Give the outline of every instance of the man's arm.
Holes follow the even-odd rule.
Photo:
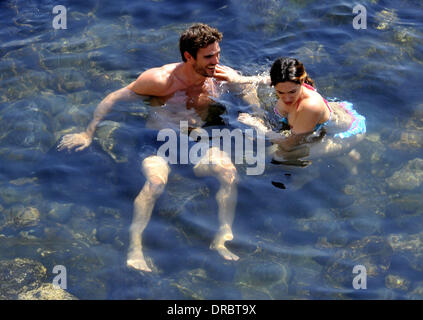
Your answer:
[[[91,121],[86,130],[87,135],[91,137],[93,136],[97,126],[101,121],[111,110],[115,104],[119,101],[129,101],[133,99],[138,95],[127,87],[125,87],[111,93],[104,98],[97,107],[94,112],[92,121]]]
[[[111,110],[117,101],[126,101],[134,99],[137,95],[152,96],[161,96],[166,94],[168,80],[165,76],[165,72],[160,68],[153,68],[144,72],[133,82],[127,86],[111,93],[102,100],[94,112],[93,118],[84,132],[72,134],[68,134],[63,137],[58,146],[59,151],[65,149],[79,151],[83,150],[91,144],[93,136],[98,125],[101,121]]]
[[[65,135],[61,140],[57,148],[60,151],[66,149],[71,150],[75,148],[75,151],[80,151],[84,149],[90,145],[95,131],[98,124],[110,111],[117,101],[127,101],[135,98],[136,94],[131,90],[126,87],[124,87],[107,95],[99,104],[95,110],[92,121],[89,124],[86,131],[78,133]]]

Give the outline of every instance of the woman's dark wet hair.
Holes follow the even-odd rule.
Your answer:
[[[220,42],[224,36],[217,29],[210,26],[206,24],[198,23],[193,25],[183,32],[181,36],[180,35],[179,45],[181,56],[183,61],[186,62],[186,58],[184,56],[184,52],[187,51],[192,56],[196,59],[197,57],[197,53],[200,48],[204,48],[211,44],[215,42]]]
[[[304,66],[300,61],[294,58],[281,57],[275,60],[272,66],[270,71],[271,85],[274,86],[278,83],[290,81],[299,84],[306,83],[314,87],[314,81],[308,76]]]

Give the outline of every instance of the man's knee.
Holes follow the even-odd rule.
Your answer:
[[[232,184],[238,182],[238,175],[237,170],[235,166],[232,162],[230,157],[227,153],[216,148],[218,150],[213,150],[212,157],[212,164],[216,165],[218,169],[217,172],[219,179],[223,182],[227,184]]]
[[[207,154],[209,162],[212,164],[218,165],[226,167],[227,166],[233,165],[230,156],[224,151],[223,151],[216,147],[213,147],[209,149]]]
[[[227,184],[235,184],[237,183],[239,179],[237,170],[235,166],[231,163],[222,173],[220,177],[222,181],[223,182]]]
[[[147,180],[153,185],[167,185],[168,176],[170,172],[170,168],[166,160],[158,156],[150,156],[143,160],[142,165],[142,171]]]

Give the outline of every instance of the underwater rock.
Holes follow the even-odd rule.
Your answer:
[[[330,61],[330,57],[326,50],[322,44],[316,41],[311,41],[309,42],[305,42],[302,47],[298,48],[298,49],[293,51],[293,56],[298,58],[306,66],[310,65],[314,65],[320,63],[327,63]]]
[[[390,144],[390,147],[397,150],[411,151],[414,149],[419,152],[423,146],[423,131],[411,130],[405,130],[407,131],[402,130],[400,137],[398,141]]]
[[[97,240],[102,243],[112,243],[116,245],[120,242],[119,236],[122,232],[125,232],[125,237],[127,230],[123,231],[123,222],[122,215],[121,211],[113,208],[105,207],[100,207],[95,209],[96,213],[97,227],[96,236]]]
[[[8,221],[6,214],[4,212],[4,208],[0,203],[0,230],[6,226],[7,224],[7,219]]]
[[[8,80],[18,76],[19,74],[17,69],[16,71],[16,60],[12,58],[7,58],[3,56],[0,61],[0,81],[3,83],[4,80]],[[5,94],[3,91],[3,95]],[[7,98],[6,101],[8,100]]]
[[[417,105],[415,110],[412,116],[408,121],[406,125],[406,129],[413,130],[423,131],[423,104],[418,104],[420,105]]]
[[[66,50],[72,52],[74,49],[83,52],[90,51],[95,49],[99,49],[103,48],[107,46],[112,42],[116,43],[123,42],[127,39],[127,32],[124,27],[124,25],[110,23],[102,20],[97,23],[87,26],[84,31],[80,37],[83,41],[76,42],[67,44]],[[72,47],[68,46],[72,44]]]
[[[0,118],[2,125],[0,129],[0,143],[2,147],[0,150],[0,158],[4,161],[20,161],[20,167],[23,167],[27,170],[31,170],[30,166],[25,167],[22,164],[22,160],[32,165],[42,157],[54,144],[54,138],[52,132],[50,115],[47,115],[41,100],[37,102],[36,98],[34,101],[26,100],[19,101],[11,105],[7,108],[1,111]]]
[[[199,214],[203,215],[211,210],[204,202],[211,196],[209,188],[199,179],[193,179],[187,178],[180,174],[176,173],[169,177],[169,180],[164,193],[157,203],[157,211],[159,215],[171,218],[176,217],[185,211],[189,211],[189,213],[195,215]],[[180,187],[184,185],[184,189]]]
[[[288,297],[288,290],[290,278],[290,274],[288,268],[283,264],[270,261],[253,261],[240,261],[235,278],[236,285],[241,292],[243,299],[283,299]]]
[[[405,258],[408,261],[411,268],[418,271],[423,271],[423,233],[419,233],[410,235],[396,234],[392,234],[388,236],[388,241],[393,249],[395,254]]]
[[[386,193],[380,188],[380,182],[376,179],[355,179],[353,184],[346,185],[343,190],[345,194],[350,195],[354,200],[352,205],[342,208],[336,209],[336,215],[358,232],[367,236],[376,234],[381,232],[386,214],[387,206],[388,205]]]
[[[49,205],[50,209],[47,215],[49,219],[50,219],[57,222],[64,223],[69,220],[72,214],[72,208],[73,204],[64,204],[56,202],[54,202]]]
[[[75,91],[80,90],[89,86],[90,78],[82,72],[69,68],[61,68],[56,70],[55,76],[54,80],[58,91],[66,93]]]
[[[336,218],[334,214],[328,210],[322,209],[317,209],[311,217],[303,218],[296,219],[295,224],[297,230],[304,232],[308,232],[319,235],[326,235],[332,232],[338,228]]]
[[[402,65],[409,62],[409,55],[403,51],[401,46],[394,43],[384,43],[384,46],[376,46],[372,39],[356,39],[358,40],[348,41],[339,47],[338,55],[344,58],[343,64],[353,67],[356,71],[354,76],[349,80],[348,85],[349,91],[356,89],[364,89],[362,79],[369,77],[369,74],[373,75],[374,82],[383,80],[385,87],[396,87],[405,84],[405,79],[407,79],[407,72]],[[384,75],[395,71],[396,77],[389,77]],[[368,83],[367,86],[379,91],[379,88]]]
[[[24,258],[17,258],[13,260],[0,260],[0,281],[1,285],[0,290],[0,300],[5,299],[9,300],[17,298],[19,294],[39,287],[46,278],[46,268],[40,263],[36,261]]]
[[[390,266],[393,250],[388,241],[381,237],[371,236],[353,242],[344,248],[337,251],[328,261],[323,271],[325,279],[333,286],[341,289],[352,288],[352,272],[355,265],[363,265],[366,269],[368,280],[376,281],[382,277],[384,277]]]
[[[67,95],[68,103],[69,104],[79,106],[81,105],[94,104],[98,105],[104,97],[100,94],[99,93],[87,90],[82,90],[84,91],[79,91],[71,93]]]
[[[388,206],[387,207],[387,217],[390,219],[391,223],[395,223],[396,226],[402,230],[407,230],[408,234],[419,233],[423,228],[423,221],[422,217],[423,213],[423,199],[420,193],[405,193],[407,194],[394,195],[389,198],[391,198]]]
[[[333,232],[329,234],[320,237],[317,243],[316,244],[316,248],[321,249],[331,249],[343,247],[347,246],[348,242],[349,235],[347,231],[340,229],[338,229]]]
[[[110,260],[104,247],[98,245],[92,246],[83,239],[65,239],[61,237],[62,242],[61,246],[52,247],[52,252],[45,257],[46,261],[46,265],[62,265],[66,267],[67,271],[67,286],[73,292],[71,293],[80,299],[106,299],[107,295],[107,280],[102,278],[102,275],[105,271],[107,266],[105,260]]]
[[[118,122],[110,121],[107,120],[100,123],[95,133],[95,138],[98,142],[104,151],[117,163],[124,163],[128,162],[128,158],[132,153],[136,146],[136,137],[130,134],[132,133],[128,130],[126,126]]]
[[[96,237],[99,242],[104,243],[113,243],[114,240],[118,233],[118,231],[115,227],[108,225],[104,226],[99,226],[96,232]]]
[[[57,114],[54,118],[54,127],[59,131],[64,131],[69,130],[69,127],[76,125],[81,126],[75,131],[79,132],[81,131],[81,127],[85,128],[85,127],[92,117],[92,113],[89,107],[85,108],[84,106],[71,105],[73,106],[68,106],[61,112]],[[64,132],[67,133],[69,132]]]
[[[69,42],[66,40],[61,40],[55,41],[46,44],[41,45],[49,48],[40,54],[39,63],[41,67],[49,76],[49,82],[48,88],[54,88],[56,91],[59,87],[58,86],[57,80],[60,79],[60,75],[56,74],[57,70],[77,69],[84,73],[90,70],[90,68],[95,67],[94,62],[89,60],[90,52],[76,53],[78,52],[56,53],[61,50],[60,45],[65,45]]]
[[[412,216],[418,216],[423,214],[423,199],[421,194],[410,194],[408,193],[392,199],[387,211],[387,215],[391,217],[398,217],[403,215]]]
[[[353,229],[362,234],[367,236],[380,233],[382,229],[384,214],[378,207],[371,203],[371,199],[366,199],[369,200],[362,203],[356,203],[351,206],[344,209],[340,210],[340,215],[345,218],[347,223],[351,225]]]
[[[41,130],[48,132],[51,130],[51,119],[50,114],[52,106],[49,101],[41,97],[35,97],[37,98],[23,99],[11,104],[0,112],[0,117],[3,125],[0,129],[0,137],[5,136],[14,129],[16,133],[20,130],[26,132],[30,132],[32,131],[37,122]],[[30,127],[25,130],[26,126]]]
[[[0,189],[0,199],[2,204],[8,205],[16,203],[21,202],[21,194],[17,188],[9,186],[1,186]]]
[[[390,144],[390,148],[411,152],[419,152],[423,146],[423,104],[419,104],[416,108],[413,114],[406,123],[401,126],[398,130],[394,130],[390,136],[389,134],[389,139],[394,142]]]
[[[391,189],[396,190],[412,190],[419,187],[423,181],[423,159],[417,158],[410,161],[404,166],[399,170],[395,172],[392,176],[386,179],[386,182]]]
[[[170,281],[170,285],[178,290],[184,299],[190,299],[201,300],[210,299],[212,295],[212,288],[216,281],[211,281],[208,277],[207,272],[203,269],[199,268],[193,270],[187,271],[183,271],[179,272],[175,278]]]
[[[373,166],[380,167],[378,166],[384,159],[384,155],[387,149],[385,143],[383,143],[380,134],[371,133],[366,135],[363,141],[361,141],[357,148],[359,151],[362,159],[361,159],[364,163],[369,164],[369,163]]]
[[[414,284],[413,283],[414,288],[412,291],[407,294],[406,298],[410,300],[423,300],[423,282],[418,282]]]
[[[16,67],[21,71],[20,74],[29,72],[26,70],[37,70],[39,67],[38,63],[38,59],[39,53],[37,52],[37,48],[33,45],[27,45],[23,47],[18,49],[8,51],[3,57],[8,61],[13,61],[17,62],[17,66],[13,65],[14,69]],[[12,71],[13,73],[13,68]]]
[[[290,283],[289,290],[290,298],[309,299],[318,299],[318,293],[320,285],[321,280],[320,280],[323,267],[318,263],[314,261],[311,257],[307,257],[300,255],[293,258],[290,262],[290,267],[293,272],[292,279]]]
[[[403,291],[408,291],[410,287],[411,282],[409,280],[398,275],[394,275],[390,274],[385,277],[385,284],[388,289],[398,290]]]
[[[38,184],[30,182],[32,180],[24,180],[25,178],[10,181],[10,183],[0,184],[0,203],[5,205],[8,207],[15,204],[20,204],[26,206],[32,206],[40,204],[43,200],[40,189]]]
[[[299,7],[303,7],[307,3],[289,2],[281,3],[280,1],[274,0],[255,0],[242,1],[238,0],[231,2],[235,2],[234,6],[239,10],[251,13],[249,17],[249,23],[245,26],[250,29],[263,31],[269,34],[276,34],[277,32],[285,30],[293,24],[298,23],[300,14],[298,8]],[[242,21],[245,19],[238,18]]]
[[[417,42],[418,44],[418,39],[422,39],[418,37],[417,36],[417,30],[409,27],[399,27],[394,29],[393,36],[395,41],[396,41],[402,45],[407,45],[412,44]]]
[[[65,226],[68,230],[74,239],[79,240],[87,244],[87,246],[96,245],[98,244],[97,240],[95,237],[96,230],[95,227],[95,213],[91,210],[89,208],[77,205],[73,205],[71,209],[71,219],[67,222]]]
[[[289,286],[292,276],[292,272],[288,265],[289,264],[290,256],[284,253],[285,249],[280,247],[276,244],[263,239],[264,243],[259,243],[265,247],[270,246],[272,249],[271,253],[266,249],[257,248],[254,252],[244,257],[238,261],[236,265],[235,282],[236,287],[240,290],[243,299],[288,299],[288,294]]]
[[[377,13],[376,12],[375,19],[376,23],[375,28],[379,30],[387,30],[392,28],[394,24],[398,21],[398,16],[396,12],[397,11],[393,9],[387,10],[385,9],[381,11]]]
[[[399,300],[398,294],[394,290],[383,287],[380,288],[375,290],[370,294],[370,299],[377,300]],[[373,295],[374,293],[374,297]]]
[[[18,204],[13,206],[4,212],[9,216],[9,220],[12,221],[14,225],[18,228],[32,227],[37,225],[40,220],[40,213],[37,208],[31,207],[26,207],[22,205]]]
[[[392,34],[393,42],[399,44],[401,47],[401,51],[404,55],[408,55],[411,60],[419,64],[423,64],[423,57],[422,50],[420,49],[423,43],[423,33],[416,28],[410,27],[398,26],[394,28]]]
[[[53,284],[49,283],[43,283],[41,286],[35,289],[24,292],[19,294],[18,297],[19,300],[78,300],[78,298],[60,288],[55,288]]]

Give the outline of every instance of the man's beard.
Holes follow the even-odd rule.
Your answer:
[[[195,69],[193,70],[202,76],[207,77],[213,77],[214,75],[214,69],[212,74],[209,74],[213,71],[209,69],[208,70],[207,66],[205,67],[201,67],[196,64],[195,64],[193,68]]]

